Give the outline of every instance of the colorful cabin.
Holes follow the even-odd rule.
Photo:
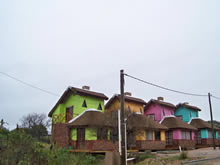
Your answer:
[[[190,105],[187,103],[181,103],[176,106],[177,107],[175,111],[175,116],[182,118],[183,121],[188,123],[192,118],[199,117],[199,113],[197,112],[201,111],[201,109],[195,106]]]
[[[125,107],[125,112],[128,113],[139,113],[143,114],[144,112],[144,105],[148,104],[143,100],[138,98],[132,97],[131,98],[131,93],[126,92],[125,95],[125,105],[124,103]],[[117,94],[115,95],[106,103],[105,107],[105,111],[108,112],[116,111],[120,109],[121,109],[121,104],[120,100],[121,96]]]
[[[52,119],[52,139],[54,142],[58,142],[61,146],[66,147],[66,146],[68,139],[68,130],[66,124],[67,123],[71,120],[79,115],[87,109],[89,108],[93,108],[99,110],[100,112],[104,112],[104,100],[108,99],[109,98],[102,93],[101,93],[90,91],[90,88],[87,86],[83,86],[82,89],[73,87],[68,87],[56,104],[53,108],[49,113],[48,116],[53,118]]]
[[[128,149],[147,150],[164,150],[166,145],[165,138],[165,131],[168,130],[167,127],[164,126],[156,122],[150,118],[140,114],[138,114],[132,113],[128,115],[127,120],[127,143]]]
[[[159,122],[166,116],[174,115],[174,112],[176,108],[176,106],[170,103],[166,102],[165,103],[163,97],[158,97],[158,99],[157,100],[153,99],[150,100],[147,104],[144,109],[144,115],[151,117],[152,119],[158,122]]]
[[[197,130],[197,128],[196,128],[176,117],[172,115],[173,116],[165,116],[160,122],[161,124],[165,126],[169,129],[166,133],[166,147],[170,149],[178,149],[179,145],[180,146],[183,148],[194,148],[195,146],[195,133]]]
[[[190,120],[189,124],[198,129],[195,135],[196,144],[199,148],[200,145],[201,147],[204,146],[213,146],[212,129],[211,124],[199,118],[194,118]],[[215,138],[215,144],[219,144],[218,138],[219,140],[218,133],[219,128],[218,130],[218,128],[214,126],[214,133],[216,137]]]
[[[87,110],[86,110],[78,116],[70,121],[69,120],[68,127],[70,132],[69,135],[69,148],[74,149],[72,150],[91,151],[111,151],[115,149],[117,144],[113,144],[110,140],[110,131],[112,127],[112,124],[108,116],[104,113],[94,109],[89,109]]]
[[[52,119],[53,124],[60,123],[66,123],[83,112],[85,110],[91,108],[93,108],[101,111],[104,112],[104,100],[108,99],[109,98],[102,93],[99,93],[91,91],[90,92],[90,88],[87,86],[83,86],[82,89],[73,87],[68,87],[51,111],[49,112],[48,116],[53,118]]]

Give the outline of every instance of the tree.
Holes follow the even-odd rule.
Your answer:
[[[48,135],[48,130],[46,130],[50,127],[51,123],[51,120],[47,118],[46,114],[43,113],[39,114],[35,113],[31,113],[26,116],[23,116],[20,121],[21,121],[21,127],[25,129],[26,132],[32,135],[32,137],[39,139],[37,140],[42,140],[42,136],[43,137]]]

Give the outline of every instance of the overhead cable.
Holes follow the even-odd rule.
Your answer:
[[[26,82],[12,76],[6,73],[2,72],[0,72],[0,74],[1,74],[16,81],[21,83],[25,85],[38,90],[51,95],[55,96],[59,96],[59,95],[52,92],[48,91],[44,89],[42,89],[38,87]]]
[[[220,100],[220,97],[219,97],[212,95],[210,96],[216,99]]]
[[[193,96],[203,97],[207,97],[209,95],[205,94],[199,94],[184,92],[172,89],[158,85],[147,81],[143,80],[139,78],[137,78],[133,76],[129,75],[125,73],[124,75],[126,76],[134,79],[147,84],[155,87],[163,89],[169,91],[181,94]]]

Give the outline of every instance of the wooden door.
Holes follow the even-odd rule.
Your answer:
[[[85,145],[85,128],[77,128],[77,148],[80,149],[84,149]]]
[[[70,121],[73,117],[73,106],[69,107],[67,107],[66,110],[66,123]]]
[[[195,135],[196,143],[197,144],[201,144],[201,132],[199,131],[197,131]]]
[[[172,145],[173,143],[173,135],[172,131],[167,131],[166,134],[166,145]]]

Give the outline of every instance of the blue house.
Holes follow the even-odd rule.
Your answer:
[[[195,137],[196,143],[197,145],[201,145],[212,146],[213,142],[212,129],[211,124],[199,118],[194,118],[188,123],[198,129],[198,131],[196,133]],[[218,128],[214,127],[214,135],[216,140],[215,141],[216,144],[218,144]]]
[[[181,118],[183,121],[188,123],[192,118],[199,117],[199,116],[198,112],[202,110],[201,109],[195,106],[190,105],[187,103],[181,103],[176,106],[177,107],[175,111],[174,115]]]

